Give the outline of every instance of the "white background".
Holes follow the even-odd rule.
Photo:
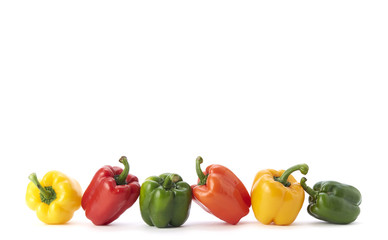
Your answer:
[[[166,237],[177,239],[228,238],[304,238],[325,239],[329,236],[352,237],[366,237],[382,228],[386,213],[386,168],[388,136],[388,1],[210,1],[14,1],[0,2],[0,149],[2,190],[1,195],[1,234],[5,236],[67,239],[71,237],[95,239]],[[362,193],[361,214],[355,223],[346,226],[327,224],[310,217],[306,211],[307,201],[293,225],[284,227],[263,225],[255,220],[252,211],[236,227],[225,224],[193,203],[189,220],[180,228],[160,229],[149,227],[140,218],[138,202],[109,227],[94,227],[80,208],[68,224],[56,226],[42,224],[25,204],[24,199],[29,174],[34,171],[41,177],[48,171],[57,169],[78,180],[85,190],[96,171],[105,164],[116,165],[121,154],[128,156],[132,172],[142,183],[146,177],[167,172],[177,172],[190,184],[196,183],[195,158],[200,154],[204,159],[203,168],[214,163],[225,165],[236,173],[250,191],[255,172],[265,168],[283,169],[298,163],[307,163],[311,167],[307,177],[309,186],[320,180],[336,180],[356,186]],[[299,173],[294,173],[297,180],[303,176]]]

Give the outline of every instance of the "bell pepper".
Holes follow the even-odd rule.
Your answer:
[[[298,164],[286,170],[277,171],[272,169],[263,170],[258,172],[255,177],[251,191],[252,209],[257,220],[264,224],[268,224],[273,223],[277,225],[289,225],[295,220],[303,204],[304,198],[304,190],[291,174],[295,171],[299,170],[304,176],[308,171],[308,166],[305,164]]]
[[[182,225],[188,218],[191,205],[192,195],[190,186],[185,182],[182,179],[178,174],[165,173],[158,176],[152,176],[147,178],[141,187],[139,200],[141,215],[145,223],[151,226],[155,226],[159,228],[164,228],[170,226],[177,227]]]
[[[307,178],[302,178],[300,183],[303,188],[309,195],[309,204],[307,210],[310,215],[318,219],[332,223],[341,224],[347,224],[355,221],[360,213],[360,206],[362,198],[359,190],[352,186],[333,181],[324,181],[318,182],[311,188],[306,185]]]
[[[225,167],[220,165],[214,164],[207,167],[205,173],[201,170],[200,165],[203,161],[202,157],[198,156],[196,160],[196,171],[199,179],[198,184],[192,186],[193,196],[194,201],[202,207],[206,211],[212,214],[222,220],[230,224],[237,224],[241,218],[245,216],[249,213],[249,209],[251,205],[251,198],[246,188],[240,180],[232,171]]]
[[[124,170],[119,167],[106,165],[97,171],[85,192],[82,198],[82,207],[85,211],[86,217],[92,221],[96,225],[106,225],[117,219],[120,215],[134,204],[139,195],[140,189],[140,185],[137,177],[129,173],[129,165],[126,157],[122,156],[118,161],[124,165]]]
[[[75,211],[80,208],[82,194],[82,190],[78,182],[75,180],[58,171],[49,171],[44,176],[40,182],[35,173],[30,174],[29,177],[30,182],[27,187],[26,199],[26,203],[28,207],[36,212],[38,218],[43,222],[47,224],[63,224],[67,222],[72,218]]]

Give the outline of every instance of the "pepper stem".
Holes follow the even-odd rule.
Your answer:
[[[52,193],[44,188],[40,183],[37,177],[36,173],[31,173],[28,177],[29,180],[39,189],[40,193],[45,199],[49,199],[52,198]]]
[[[126,183],[126,179],[128,175],[129,171],[129,164],[127,158],[124,156],[122,156],[119,160],[120,163],[124,164],[124,168],[120,175],[116,178],[116,184],[119,185],[125,185]]]
[[[307,186],[306,181],[308,180],[304,177],[300,180],[300,184],[305,191],[312,197],[315,199],[318,194],[319,193],[311,188],[312,187]]]
[[[199,155],[196,159],[196,170],[199,180],[198,186],[199,185],[205,185],[207,180],[208,175],[205,175],[201,169],[200,164],[203,163],[203,158],[200,156]]]
[[[288,169],[279,177],[275,177],[274,179],[279,182],[283,184],[285,187],[289,187],[291,184],[292,183],[288,182],[288,178],[291,174],[292,173],[299,170],[303,175],[307,174],[309,168],[307,164],[299,164],[294,166],[293,166]]]
[[[166,189],[171,189],[173,183],[174,183],[178,182],[180,178],[179,175],[175,174],[169,174],[165,179],[163,183],[163,188]]]

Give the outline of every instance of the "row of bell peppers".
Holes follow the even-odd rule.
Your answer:
[[[297,170],[306,175],[309,169],[308,164],[298,164],[286,170],[277,171],[272,169],[263,170],[258,172],[254,179],[250,194],[237,176],[229,169],[221,165],[216,164],[210,165],[203,172],[200,166],[204,160],[199,156],[196,160],[196,172],[198,176],[198,183],[191,186],[182,179],[178,174],[167,173],[147,178],[140,187],[137,177],[129,173],[129,164],[127,158],[123,156],[119,161],[124,165],[124,169],[119,167],[106,165],[97,171],[83,195],[79,183],[75,180],[58,171],[49,171],[40,182],[35,173],[29,175],[30,182],[27,188],[26,202],[29,207],[34,210],[41,221],[48,224],[64,224],[73,217],[73,213],[82,206],[85,211],[86,217],[96,225],[107,225],[115,220],[139,199],[141,215],[146,224],[162,228],[170,226],[179,227],[188,219],[192,200],[199,204],[203,209],[230,224],[237,224],[242,218],[248,214],[251,206],[257,220],[264,224],[288,225],[294,222],[302,207],[306,191],[309,197],[308,213],[314,217],[331,223],[346,224],[355,221],[360,212],[361,194],[355,187],[333,181],[324,181],[316,183],[313,188],[307,187],[305,177],[299,183],[291,174]]]

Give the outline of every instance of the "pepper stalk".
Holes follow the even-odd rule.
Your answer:
[[[316,197],[318,194],[318,192],[313,189],[306,184],[307,179],[304,177],[300,180],[300,184],[305,191],[313,198],[316,199]]]
[[[206,176],[201,169],[200,164],[204,163],[203,162],[203,158],[200,156],[199,155],[196,159],[196,172],[199,179],[199,183],[196,185],[206,185],[207,177],[208,179],[208,173]]]
[[[307,164],[299,164],[294,166],[293,166],[283,172],[283,174],[279,177],[274,177],[274,181],[275,180],[281,183],[286,187],[288,187],[292,184],[289,182],[288,183],[288,178],[291,174],[292,173],[299,170],[303,175],[306,175],[308,172],[309,168]]]
[[[41,201],[49,205],[50,203],[56,199],[56,193],[52,187],[53,186],[49,186],[43,187],[40,183],[37,177],[36,173],[31,173],[28,177],[29,180],[39,189]]]
[[[126,183],[126,179],[129,173],[129,169],[130,169],[128,161],[126,157],[124,156],[122,156],[118,161],[124,165],[124,168],[120,175],[116,175],[114,178],[115,178],[117,186],[118,185],[125,185]]]

